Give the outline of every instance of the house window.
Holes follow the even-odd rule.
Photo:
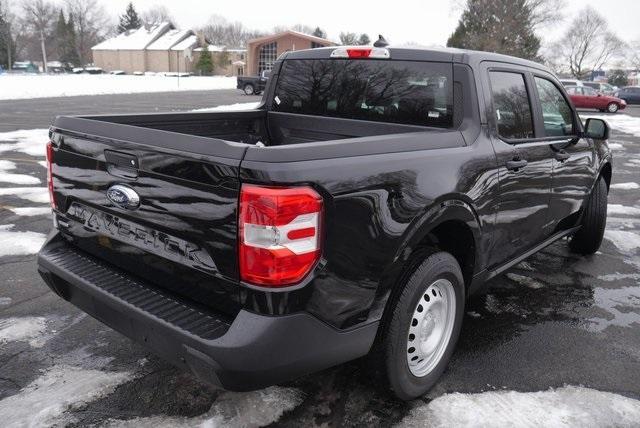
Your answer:
[[[259,76],[265,70],[272,70],[273,64],[277,58],[277,42],[273,42],[268,44],[263,45],[260,49],[259,55],[258,70]]]
[[[324,47],[324,45],[319,43],[315,42],[312,41],[311,43],[311,47],[312,49]]]

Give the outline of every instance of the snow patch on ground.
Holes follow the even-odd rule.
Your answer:
[[[49,204],[50,200],[48,190],[46,187],[16,187],[12,188],[0,188],[0,196],[12,195],[35,203],[44,203]]]
[[[557,427],[611,427],[636,426],[640,418],[640,401],[632,399],[617,394],[581,387],[568,386],[539,392],[492,391],[476,394],[468,394],[454,393],[441,396],[427,404],[422,404],[414,408],[400,423],[400,427],[511,427],[517,426],[536,427],[542,426]]]
[[[611,150],[623,150],[624,148],[622,144],[621,143],[611,142],[608,145]]]
[[[631,182],[628,182],[624,183],[616,183],[611,185],[610,187],[611,189],[630,190],[639,189],[640,187],[639,183]]]
[[[223,105],[215,107],[204,108],[192,110],[192,111],[197,112],[225,111],[234,111],[249,110],[253,110],[257,108],[260,102],[249,102],[247,103],[239,103],[228,105]]]
[[[632,252],[640,247],[640,236],[636,233],[630,231],[614,230],[605,230],[605,238],[612,242],[620,251],[627,253]]]
[[[17,151],[22,152],[31,156],[44,157],[46,156],[46,145],[49,140],[48,129],[32,129],[30,130],[20,130],[0,133],[0,153],[8,151]]]
[[[625,279],[631,279],[640,280],[640,274],[627,274],[617,273],[618,272],[611,274],[607,274],[598,276],[598,279],[604,281],[610,282],[617,281]]]
[[[0,225],[0,257],[10,255],[23,255],[34,254],[38,252],[44,243],[46,238],[45,234],[30,231],[24,232],[11,230],[14,226],[12,223],[7,225]]]
[[[594,289],[594,304],[600,308],[607,312],[607,318],[597,317],[586,320],[590,323],[588,329],[594,331],[600,332],[610,326],[627,327],[636,326],[640,326],[640,288],[636,286],[615,289],[596,287]]]
[[[155,76],[107,75],[66,74],[62,75],[0,75],[0,99],[20,99],[88,95],[111,94],[142,93],[173,91],[236,89],[236,77],[212,76],[199,76],[181,77],[178,82],[177,77]]]
[[[634,215],[632,216],[640,215],[640,208],[635,207],[631,207],[618,204],[608,204],[607,213],[611,215]]]
[[[0,415],[3,415],[3,426],[8,427],[35,427],[56,425],[60,416],[67,411],[76,409],[89,402],[110,394],[119,385],[131,379],[131,375],[126,372],[106,372],[98,370],[80,368],[61,364],[49,368],[42,375],[24,388],[17,394],[6,398],[0,401]]]
[[[7,306],[11,304],[12,300],[11,298],[7,297],[0,297],[0,306]]]
[[[519,283],[533,289],[541,289],[544,285],[538,281],[530,277],[520,275],[513,273],[507,273],[506,276],[511,280]]]
[[[14,318],[0,319],[0,343],[5,343],[15,341],[23,341],[30,340],[33,347],[39,347],[39,342],[33,341],[44,334],[46,327],[46,319],[43,317],[12,317]]]
[[[640,118],[624,114],[606,115],[595,115],[580,113],[581,119],[585,120],[588,118],[594,118],[606,120],[610,127],[618,131],[640,137]]]
[[[222,392],[207,413],[193,418],[170,416],[156,416],[126,420],[109,420],[105,426],[113,428],[155,428],[161,426],[165,426],[174,428],[199,426],[208,428],[219,427],[255,427],[268,425],[278,421],[284,412],[292,410],[303,401],[303,393],[299,389],[274,386],[262,390],[245,393]]]
[[[14,214],[22,216],[29,216],[50,215],[51,213],[51,207],[15,207],[8,209],[14,213]]]
[[[5,182],[14,184],[27,185],[39,184],[41,180],[36,177],[30,175],[24,174],[16,174],[8,171],[16,169],[16,165],[14,162],[6,160],[0,160],[0,182]]]

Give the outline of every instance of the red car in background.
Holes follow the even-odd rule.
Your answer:
[[[613,96],[605,95],[589,87],[583,87],[573,86],[565,88],[576,108],[582,108],[597,109],[603,112],[615,113],[619,110],[626,108],[626,102],[623,100]]]

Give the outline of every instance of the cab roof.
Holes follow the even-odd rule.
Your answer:
[[[437,62],[451,62],[467,64],[473,68],[483,61],[501,62],[539,69],[549,72],[552,72],[545,66],[535,62],[511,56],[489,52],[450,48],[396,47],[390,46],[385,48],[390,52],[390,60],[397,60],[430,61]],[[344,46],[334,46],[330,47],[323,47],[305,50],[293,51],[285,52],[280,59],[286,60],[291,59],[329,59],[332,52],[338,48],[344,48]],[[349,46],[348,49],[364,49],[369,48],[368,46]]]

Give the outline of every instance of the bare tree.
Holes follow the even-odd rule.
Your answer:
[[[630,43],[628,47],[627,55],[627,60],[630,66],[636,71],[640,70],[640,40],[635,40]]]
[[[264,35],[261,32],[247,29],[241,22],[228,22],[225,18],[218,15],[212,15],[206,25],[201,29],[207,41],[212,44],[225,46],[229,48],[237,48],[246,46],[247,40]]]
[[[564,17],[562,12],[565,6],[565,0],[526,0],[526,7],[530,8],[531,16],[530,21],[533,28],[537,30],[562,21]]]
[[[615,58],[621,56],[625,45],[608,27],[607,21],[596,11],[588,5],[575,18],[561,40],[554,45],[554,50],[558,53],[561,63],[565,65],[572,76],[578,79],[586,78],[592,71],[600,69],[606,64]]]
[[[55,17],[55,9],[53,3],[43,0],[25,0],[22,4],[25,22],[30,29],[39,36],[43,65],[43,70],[47,73],[47,58],[46,43],[47,37],[51,31],[51,27]]]
[[[90,57],[90,49],[104,38],[111,26],[111,19],[97,0],[65,0],[68,12],[74,18],[76,29],[78,58],[79,56],[81,65],[85,65]]]
[[[176,22],[174,18],[171,14],[166,6],[157,4],[153,6],[142,13],[142,20],[145,24],[152,25],[161,23],[168,22],[175,26]]]

